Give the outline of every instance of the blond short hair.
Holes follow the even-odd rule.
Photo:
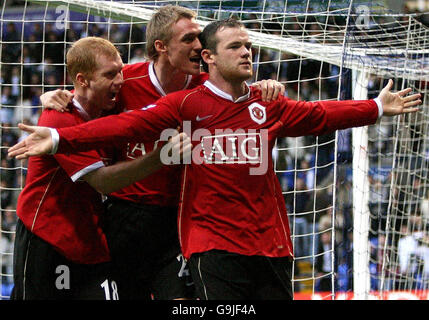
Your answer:
[[[171,40],[173,32],[172,26],[180,20],[184,18],[191,19],[196,17],[196,13],[190,9],[184,7],[172,5],[167,5],[160,8],[152,17],[147,26],[146,33],[146,38],[147,42],[146,46],[147,56],[150,59],[156,61],[159,55],[155,48],[155,41],[160,40],[167,44]]]
[[[120,54],[116,47],[109,41],[103,38],[97,37],[87,37],[79,40],[74,43],[67,53],[67,70],[73,82],[75,82],[76,74],[81,73],[90,79],[95,71],[98,69],[98,60],[100,55],[115,59]]]

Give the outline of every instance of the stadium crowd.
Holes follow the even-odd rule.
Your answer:
[[[145,34],[143,25],[135,25],[131,28],[112,24],[109,30],[98,24],[73,24],[66,31],[56,29],[53,23],[33,23],[28,27],[31,31],[23,35],[15,22],[9,22],[4,26],[2,35],[0,88],[1,98],[0,118],[1,122],[1,165],[0,192],[1,219],[0,240],[1,283],[5,289],[1,294],[6,297],[12,284],[12,269],[13,233],[17,219],[15,214],[17,198],[25,183],[26,163],[7,157],[7,149],[22,139],[22,134],[15,129],[17,123],[36,124],[41,110],[39,97],[44,92],[72,85],[65,74],[64,57],[68,44],[87,36],[97,36],[107,38],[116,44],[122,55],[124,63],[134,63],[145,60],[144,51]],[[277,152],[274,156],[279,179],[283,189],[291,224],[297,262],[314,262],[317,277],[316,290],[329,291],[331,286],[330,273],[336,272],[337,290],[350,290],[352,285],[352,215],[351,192],[352,184],[348,172],[352,157],[350,129],[339,132],[337,194],[335,226],[335,245],[332,249],[332,193],[334,187],[327,181],[332,181],[334,154],[334,135],[282,139],[277,142]],[[254,51],[255,80],[274,78],[286,84],[287,95],[294,99],[311,101],[337,98],[339,67],[301,58],[285,53],[281,54],[267,50]],[[379,217],[385,202],[381,191],[373,193],[381,198],[373,200],[374,217]],[[299,279],[304,274],[303,263],[296,263],[295,277]],[[382,219],[373,219],[372,230],[378,230]],[[350,73],[345,72],[343,76],[343,86],[350,82]],[[381,87],[375,78],[371,83],[373,91]],[[341,99],[350,98],[350,90],[344,90]],[[331,253],[336,256],[334,270],[331,265]],[[7,1],[8,5],[19,5],[19,1]],[[295,290],[302,290],[303,286],[297,281]],[[19,43],[24,37],[24,44]]]

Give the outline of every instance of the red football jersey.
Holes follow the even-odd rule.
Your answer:
[[[177,206],[180,192],[181,166],[164,166],[154,174],[144,179],[111,194],[113,196],[122,199],[140,203],[164,206]],[[124,66],[123,71],[124,83],[117,98],[119,108],[125,111],[139,109],[156,101],[160,98],[166,95],[155,74],[153,62],[144,62]],[[153,140],[148,142],[132,142],[123,144],[122,148],[117,148],[114,153],[115,157],[120,161],[129,161],[150,152],[154,149],[155,144],[158,144],[159,136]],[[183,89],[190,89],[202,84],[209,77],[205,72],[195,76],[188,76]]]
[[[338,129],[375,123],[378,117],[378,106],[374,100],[356,101],[329,101],[311,102],[295,101],[282,96],[274,102],[262,102],[259,92],[251,89],[248,94],[234,101],[231,96],[220,90],[208,82],[196,88],[171,94],[161,99],[157,103],[135,111],[94,121],[77,127],[60,129],[59,151],[63,152],[103,146],[107,142],[118,142],[131,139],[136,140],[150,141],[158,137],[163,128],[175,128],[180,124],[191,138],[194,146],[192,164],[185,166],[182,184],[178,220],[180,242],[184,256],[189,259],[191,254],[216,249],[247,255],[278,257],[293,255],[288,219],[280,185],[273,169],[271,152],[277,137],[327,134]]]
[[[100,227],[99,222],[100,217],[103,212],[102,198],[98,192],[80,178],[89,172],[104,166],[97,151],[89,151],[80,153],[48,155],[40,157],[30,157],[28,164],[28,172],[25,186],[19,196],[17,206],[17,214],[28,230],[50,244],[66,258],[76,263],[91,264],[105,262],[111,260],[105,236]],[[85,122],[78,108],[73,108],[71,112],[60,113],[54,110],[45,109],[39,118],[38,125],[58,128],[76,125]]]

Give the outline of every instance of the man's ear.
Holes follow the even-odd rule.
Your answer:
[[[213,55],[209,49],[204,49],[201,51],[201,55],[202,59],[207,65],[214,64],[214,60]]]
[[[155,40],[154,44],[155,50],[159,53],[165,52],[167,49],[167,47],[162,40]]]
[[[76,82],[82,87],[87,87],[89,86],[89,82],[86,76],[82,73],[78,73],[76,76]]]

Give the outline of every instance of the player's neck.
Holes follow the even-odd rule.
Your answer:
[[[75,89],[75,93],[74,97],[86,112],[90,118],[91,119],[95,119],[101,116],[101,111],[99,110],[97,105],[91,103],[90,99],[83,93],[82,93]]]
[[[170,65],[161,61],[154,62],[154,70],[157,78],[162,88],[166,94],[184,89],[187,79],[187,75]]]

